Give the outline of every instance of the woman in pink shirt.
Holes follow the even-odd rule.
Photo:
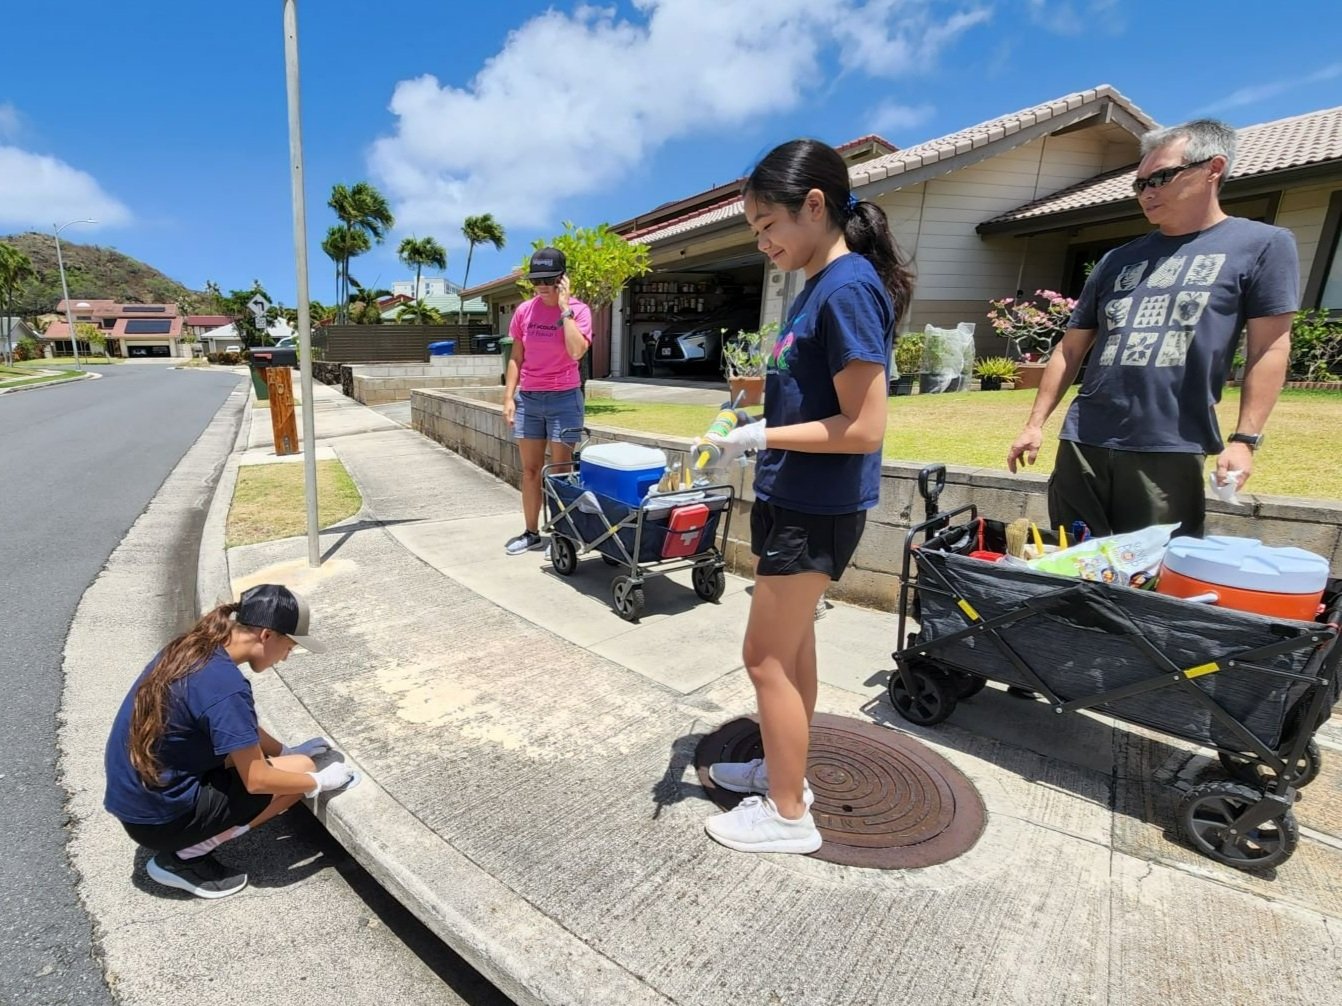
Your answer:
[[[539,532],[541,500],[541,472],[548,440],[553,463],[569,461],[585,418],[579,362],[592,343],[591,310],[570,294],[564,253],[554,248],[543,248],[531,256],[528,278],[536,288],[536,295],[516,309],[508,331],[514,341],[506,373],[503,408],[505,421],[513,428],[521,458],[524,531],[505,543],[506,552],[513,555],[545,547]]]

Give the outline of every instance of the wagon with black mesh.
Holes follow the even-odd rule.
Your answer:
[[[932,466],[919,479],[929,516],[906,535],[902,562],[896,667],[887,690],[893,706],[909,722],[926,726],[942,722],[990,680],[1032,692],[1063,714],[1088,710],[1215,750],[1228,777],[1198,784],[1184,795],[1177,810],[1181,832],[1195,850],[1225,865],[1262,871],[1288,860],[1299,842],[1293,803],[1319,772],[1322,757],[1314,736],[1338,700],[1342,582],[1331,581],[1316,621],[1295,621],[1205,605],[1124,586],[1077,580],[971,556],[980,551],[1005,552],[1005,524],[981,517],[973,504],[936,513],[945,468]]]

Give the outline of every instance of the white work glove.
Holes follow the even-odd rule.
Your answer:
[[[725,465],[729,464],[744,453],[766,449],[766,420],[760,419],[759,421],[737,426],[725,437],[713,434],[706,435],[704,440],[717,446],[721,452],[720,464]]]
[[[353,772],[344,762],[336,761],[313,773],[308,773],[314,781],[315,787],[304,795],[308,798],[315,798],[319,793],[340,789],[350,782],[353,776]]]
[[[326,738],[318,736],[292,746],[283,744],[280,754],[285,755],[299,754],[311,757],[328,752],[333,747]]]

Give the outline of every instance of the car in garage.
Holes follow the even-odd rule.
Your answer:
[[[723,340],[733,338],[739,331],[754,331],[759,327],[760,307],[759,302],[741,301],[703,314],[671,321],[662,329],[653,346],[652,361],[653,368],[664,368],[677,372],[720,372]]]

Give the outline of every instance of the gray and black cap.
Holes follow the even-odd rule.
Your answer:
[[[266,628],[281,633],[309,652],[320,653],[326,650],[326,645],[309,634],[310,608],[301,597],[286,587],[274,584],[260,584],[242,593],[236,617],[239,623],[257,628]]]

